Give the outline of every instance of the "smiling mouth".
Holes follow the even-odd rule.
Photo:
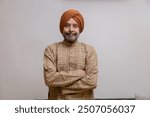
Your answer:
[[[77,34],[70,33],[66,33],[66,35],[71,35],[72,36]]]
[[[76,35],[70,34],[67,36],[74,36]]]

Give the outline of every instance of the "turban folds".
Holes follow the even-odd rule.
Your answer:
[[[76,21],[79,27],[80,33],[83,31],[84,27],[84,20],[82,16],[79,11],[78,11],[74,9],[70,9],[66,11],[65,11],[61,17],[60,22],[60,31],[62,34],[63,30],[63,29],[65,25],[67,22],[68,21],[72,18]]]

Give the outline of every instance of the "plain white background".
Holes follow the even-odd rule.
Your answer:
[[[52,43],[63,40],[63,38],[59,31],[59,21],[62,14],[66,9],[75,8],[81,12],[85,19],[85,28],[83,32],[80,36],[79,41],[87,43],[95,47],[98,55],[99,65],[99,75],[98,86],[95,92],[96,98],[133,98],[135,94],[143,96],[150,96],[150,20],[150,0],[0,0],[0,99],[47,99],[47,95],[48,89],[44,83],[43,72],[43,54],[45,47]]]

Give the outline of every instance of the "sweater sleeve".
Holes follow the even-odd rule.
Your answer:
[[[98,74],[98,62],[96,52],[94,48],[90,48],[90,49],[87,53],[86,62],[86,66],[85,71],[86,73],[84,77],[82,77],[82,79],[77,80],[75,83],[63,88],[62,91],[63,94],[75,93],[82,92],[92,89],[96,88],[97,84]]]
[[[57,72],[56,63],[56,56],[55,58],[56,53],[53,48],[49,46],[49,47],[46,48],[44,54],[44,61],[43,59],[44,63],[43,65],[44,69],[44,74],[45,84],[49,87],[64,87],[72,84],[85,76],[85,71],[81,70],[70,71],[66,72],[65,71]]]

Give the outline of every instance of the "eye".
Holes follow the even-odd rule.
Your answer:
[[[70,24],[66,23],[65,26],[67,28],[71,27],[70,26]]]
[[[79,27],[78,24],[74,24],[73,26],[74,28],[78,28]]]

